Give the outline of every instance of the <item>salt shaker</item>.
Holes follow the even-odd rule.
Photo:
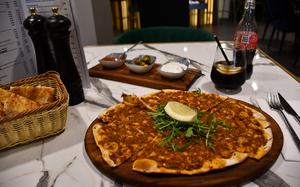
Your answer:
[[[44,25],[46,20],[47,19],[42,16],[37,14],[35,9],[36,8],[33,7],[29,8],[29,10],[31,15],[26,18],[23,23],[24,27],[28,30],[28,33],[32,40],[34,47],[36,56],[38,72],[40,74],[50,70],[55,70],[55,64],[53,56],[52,56],[47,36],[46,28],[45,30]]]
[[[49,17],[46,22],[46,27],[53,46],[57,66],[57,70],[60,74],[62,80],[65,85],[70,97],[69,105],[75,105],[80,103],[84,100],[84,96],[81,79],[79,73],[77,69],[72,55],[69,41],[70,33],[69,29],[71,25],[70,21],[67,17],[58,14],[58,8],[53,6],[52,11],[53,15]]]

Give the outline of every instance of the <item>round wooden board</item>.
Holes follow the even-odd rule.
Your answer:
[[[240,164],[204,174],[194,175],[189,176],[185,175],[157,174],[147,174],[136,172],[132,170],[132,162],[128,161],[115,168],[111,168],[102,158],[101,153],[94,140],[92,129],[92,127],[97,121],[97,119],[93,121],[86,132],[85,141],[85,149],[90,159],[96,168],[102,173],[113,180],[136,186],[147,186],[158,187],[165,186],[172,187],[207,186],[229,186],[243,183],[251,180],[266,172],[273,164],[277,159],[281,151],[283,143],[283,136],[280,128],[274,119],[261,110],[247,103],[240,101],[243,103],[259,111],[265,115],[271,123],[270,127],[271,127],[273,135],[273,144],[269,153],[259,161],[249,158]]]

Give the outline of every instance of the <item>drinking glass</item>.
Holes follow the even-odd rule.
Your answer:
[[[217,46],[217,47],[214,60],[213,65],[211,72],[211,79],[217,89],[224,92],[234,92],[240,90],[241,90],[241,86],[243,85],[246,80],[246,65],[245,60],[240,60],[242,57],[242,59],[246,57],[245,52],[241,51],[238,52],[238,53],[234,51],[234,49],[227,48],[223,48],[223,50],[227,57],[229,62],[227,62],[219,46]]]

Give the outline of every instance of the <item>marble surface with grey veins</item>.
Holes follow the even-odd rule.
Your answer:
[[[0,187],[31,187],[35,186],[40,187],[63,187],[67,186],[78,187],[86,186],[91,187],[95,187],[128,186],[111,180],[102,174],[93,166],[86,153],[84,146],[84,138],[86,130],[94,119],[109,106],[113,105],[121,100],[121,94],[124,92],[140,95],[146,94],[157,90],[149,88],[107,80],[91,78],[91,88],[85,89],[86,101],[75,106],[69,107],[66,128],[64,132],[56,136],[0,152]],[[291,77],[284,71],[277,66],[270,60],[258,54],[254,60],[254,72],[252,78],[243,85],[241,92],[230,95],[228,96],[251,103],[255,102],[278,122],[283,132],[285,138],[282,153],[276,162],[267,173],[255,180],[239,186],[253,187],[258,186],[268,187],[266,186],[300,186],[300,154],[296,149],[294,144],[283,122],[276,112],[270,110],[265,101],[267,91],[271,89],[276,89],[286,97],[299,114],[300,112],[300,94],[300,84]],[[199,78],[192,86],[190,90],[200,89],[209,92],[224,94],[216,90],[210,79],[210,72],[216,47],[214,42],[200,43],[153,44],[150,45],[162,50],[167,51],[185,57],[191,58],[206,65],[202,67],[205,75]],[[89,46],[84,49],[88,66],[90,68],[97,64],[99,59],[112,52],[122,52],[127,49],[131,45],[121,45],[119,46]],[[147,54],[157,56],[157,63],[163,63],[173,57],[156,51],[147,49],[140,44],[132,51],[128,53],[128,59],[133,58],[140,54]],[[300,137],[300,127],[290,115],[289,120]]]

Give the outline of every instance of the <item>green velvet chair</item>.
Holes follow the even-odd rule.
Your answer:
[[[120,34],[114,38],[114,43],[117,44],[135,43],[139,41],[142,41],[146,43],[170,42],[179,42],[202,41],[214,41],[214,39],[212,34],[203,30],[193,28],[185,27],[177,27],[170,26],[166,27],[149,27],[136,30],[133,30]]]

